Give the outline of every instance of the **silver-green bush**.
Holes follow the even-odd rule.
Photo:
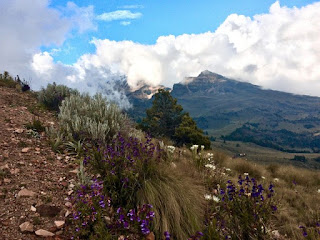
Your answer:
[[[76,90],[69,88],[66,86],[62,85],[58,85],[55,83],[51,84],[48,84],[46,88],[42,88],[38,93],[38,98],[39,102],[49,109],[52,110],[58,111],[61,104],[63,100],[73,94],[78,94],[80,93]]]
[[[65,135],[67,137],[72,140],[91,140],[101,142],[107,142],[113,138],[119,131],[125,131],[128,120],[126,116],[121,111],[116,104],[110,103],[101,94],[97,94],[91,98],[88,94],[83,94],[81,95],[72,95],[64,100],[60,108],[60,112],[58,116],[61,130]]]

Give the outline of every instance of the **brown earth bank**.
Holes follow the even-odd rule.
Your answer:
[[[35,120],[39,120],[45,126],[55,125],[55,114],[42,110],[39,106],[35,98],[30,92],[22,93],[15,89],[0,87],[0,240],[23,239],[28,240],[41,238],[42,235],[52,236],[47,239],[70,239],[68,220],[68,208],[71,204],[68,201],[68,197],[72,192],[77,176],[75,171],[76,167],[72,158],[64,154],[56,154],[51,149],[46,136],[44,132],[40,134],[26,128],[26,124],[31,123]]]

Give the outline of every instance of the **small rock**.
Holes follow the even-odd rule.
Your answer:
[[[146,240],[155,240],[155,236],[153,232],[151,232],[146,236]]]
[[[67,185],[69,184],[65,181],[62,181],[60,184],[65,187],[69,186]]]
[[[39,236],[46,237],[50,237],[55,235],[55,234],[46,230],[40,229],[36,231],[35,234]]]
[[[36,212],[38,210],[33,206],[31,206],[30,209],[31,211]]]
[[[28,148],[24,148],[20,151],[23,153],[26,153],[31,149],[27,147]]]
[[[67,207],[72,207],[72,203],[70,202],[66,202],[65,205]]]
[[[73,192],[73,190],[69,190],[71,191],[67,191],[69,192],[67,193],[69,197]]]
[[[5,178],[3,179],[4,183],[11,183],[11,180],[7,178]]]
[[[13,132],[16,133],[20,134],[24,132],[24,129],[17,129]]]
[[[71,213],[68,209],[65,214],[65,217],[68,217]]]
[[[69,171],[69,173],[78,174],[79,173],[78,169],[73,169],[75,170]]]
[[[0,170],[10,169],[9,168],[8,164],[6,164],[2,166],[1,165]]]
[[[15,175],[19,173],[20,171],[21,170],[17,168],[15,169],[10,170],[10,173],[13,175]]]
[[[76,186],[75,185],[71,183],[69,186],[70,189],[72,189]]]
[[[18,197],[33,197],[37,194],[36,193],[27,189],[23,189],[18,192]]]
[[[40,148],[36,147],[35,149],[38,153],[40,150]]]
[[[34,231],[34,227],[33,224],[27,221],[27,222],[22,223],[19,227],[21,232],[23,233],[26,232],[32,232]]]
[[[39,216],[50,217],[54,217],[58,215],[60,213],[61,209],[60,207],[48,205],[41,205],[37,207],[37,212],[41,215]]]
[[[55,226],[59,229],[63,228],[65,224],[65,221],[54,221]]]

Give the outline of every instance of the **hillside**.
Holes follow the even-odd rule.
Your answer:
[[[85,138],[79,146],[70,145],[67,138],[60,138],[60,148],[49,144],[48,132],[44,132],[43,126],[53,126],[61,130],[63,126],[63,119],[58,122],[54,113],[44,109],[44,105],[40,105],[33,92],[23,92],[14,88],[0,87],[0,130],[2,137],[0,143],[0,196],[4,203],[0,205],[0,236],[5,240],[21,239],[25,240],[38,239],[46,235],[48,239],[70,239],[71,235],[78,239],[112,239],[145,240],[176,239],[212,239],[217,240],[229,235],[233,239],[246,239],[247,234],[252,234],[254,240],[263,235],[263,239],[303,239],[306,233],[310,239],[318,239],[319,233],[320,176],[318,171],[297,168],[272,164],[265,166],[250,162],[243,158],[231,158],[218,150],[210,151],[196,145],[189,148],[176,148],[156,139],[148,138],[141,132],[124,124],[117,135],[106,145],[93,146],[91,141],[84,144]],[[63,108],[70,105],[64,103],[74,98],[81,99],[75,102],[77,107],[85,105],[84,96],[73,95],[62,103],[59,115],[65,114]],[[53,147],[63,153],[58,154],[51,151]],[[193,226],[196,215],[199,224]],[[60,137],[56,135],[52,140],[56,140]],[[123,138],[121,134],[130,134]],[[116,113],[123,116],[120,110]],[[76,137],[80,135],[68,135]]]
[[[25,125],[32,124],[34,120],[38,120],[46,126],[55,125],[56,121],[53,114],[40,108],[36,100],[30,92],[24,93],[19,92],[15,89],[0,87],[0,200],[0,240],[23,239],[36,239],[37,237],[34,232],[41,229],[49,231],[56,234],[55,239],[68,239],[67,236],[68,229],[66,217],[68,210],[69,203],[66,199],[72,192],[72,188],[77,178],[76,173],[72,172],[76,167],[71,157],[66,155],[56,154],[52,151],[50,146],[44,133],[27,129]],[[29,224],[20,225],[27,222],[31,223]]]
[[[197,77],[191,77],[187,78],[182,82],[174,85],[171,93],[183,107],[196,121],[199,127],[215,138],[222,137],[227,140],[247,142],[255,143],[261,146],[268,147],[283,151],[294,152],[319,152],[320,146],[320,98],[308,96],[304,96],[270,90],[265,90],[258,86],[243,82],[236,81],[208,71],[204,71]],[[141,114],[145,108],[149,106],[152,100],[147,99],[135,98],[133,102],[134,109],[130,112],[137,112],[139,115],[132,114],[137,119],[141,118]]]

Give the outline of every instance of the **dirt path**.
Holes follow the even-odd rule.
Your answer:
[[[65,155],[55,154],[51,149],[45,135],[36,136],[29,133],[24,125],[39,117],[40,121],[46,126],[54,123],[55,119],[52,113],[36,108],[36,99],[29,93],[23,93],[19,92],[15,89],[11,89],[0,87],[0,240],[35,239],[41,238],[34,233],[38,230],[43,229],[49,231],[55,235],[48,239],[67,239],[68,225],[68,219],[65,217],[68,207],[67,195],[72,193],[72,188],[77,178],[76,174],[69,172],[76,168],[71,158]],[[21,227],[26,229],[22,229],[18,226],[26,222],[30,222]],[[26,230],[23,234],[22,230]]]

